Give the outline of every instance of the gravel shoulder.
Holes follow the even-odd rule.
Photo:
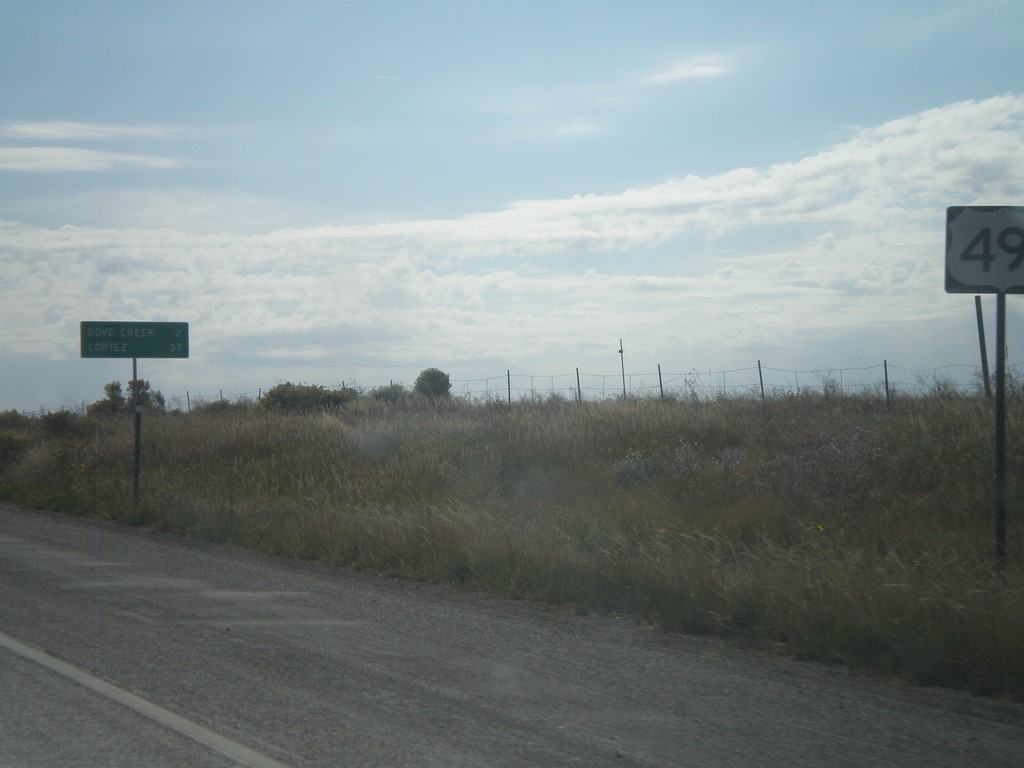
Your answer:
[[[850,766],[1018,766],[1024,763],[1024,705],[855,676],[845,670],[736,649],[716,640],[670,634],[615,616],[580,616],[562,609],[269,556],[234,547],[0,505],[0,631],[287,765],[442,766],[674,766],[787,765]],[[153,754],[173,764],[173,750],[198,748],[150,723],[111,724],[118,707],[84,706],[82,692],[0,649],[2,673],[25,691],[21,697],[2,697],[0,741],[8,749],[30,741],[33,750],[60,734],[70,715],[83,734],[153,731]],[[89,740],[80,735],[58,740],[64,757]],[[28,718],[24,700],[46,701]]]

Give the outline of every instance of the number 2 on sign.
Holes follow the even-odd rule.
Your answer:
[[[992,262],[997,258],[992,249],[992,232],[990,227],[985,227],[980,230],[963,251],[960,257],[962,261],[977,261],[982,263],[982,272],[990,272]],[[1009,271],[1015,271],[1024,261],[1024,229],[1017,227],[1009,227],[1000,231],[997,240],[998,248],[1005,253],[1017,256],[1008,266]]]

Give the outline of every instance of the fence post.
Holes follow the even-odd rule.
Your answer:
[[[758,367],[760,387],[761,395],[763,404],[766,400],[761,361],[758,359],[757,363]]]
[[[507,369],[507,385],[508,403],[511,407],[511,384],[510,369]]]
[[[625,378],[624,365],[624,354],[622,340],[620,337],[620,349],[619,347],[620,360],[622,372],[623,400],[627,399],[626,382]]]
[[[888,378],[887,360],[883,360],[884,377],[885,385],[886,402],[888,407],[891,403],[890,397],[889,376]]]
[[[582,404],[582,393],[580,381],[580,375],[578,366],[576,367],[577,389],[577,395],[578,403]]]
[[[660,392],[660,399],[664,401],[665,394],[664,396],[664,392],[662,376],[661,366],[659,362],[658,367],[659,386]]]

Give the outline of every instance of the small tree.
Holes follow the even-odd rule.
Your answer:
[[[88,415],[101,414],[111,414],[124,412],[127,408],[127,401],[124,395],[120,381],[115,381],[104,385],[104,390],[106,395],[105,399],[96,401],[87,408]]]
[[[158,410],[164,413],[166,405],[165,399],[160,391],[152,390],[150,383],[146,380],[138,380],[138,404],[145,408]],[[134,411],[135,401],[135,386],[136,382],[134,380],[129,383],[129,395],[127,399],[128,410]]]
[[[451,387],[450,379],[448,374],[436,368],[429,368],[421,371],[414,384],[414,391],[432,400],[449,396]]]
[[[124,395],[120,381],[111,382],[103,387],[107,398],[95,402],[87,408],[87,414],[92,415],[102,413],[110,414],[132,412],[135,405],[135,380],[129,382],[129,396]],[[166,406],[164,396],[158,391],[153,391],[149,382],[145,380],[138,380],[138,401],[141,406],[164,412]]]

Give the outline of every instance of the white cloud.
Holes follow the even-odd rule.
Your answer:
[[[624,95],[634,93],[638,87],[658,87],[689,80],[724,76],[735,70],[737,64],[733,55],[717,53],[693,56],[675,61],[664,68],[638,77],[615,78],[604,81],[532,88],[520,93],[501,93],[497,98],[491,93],[481,98],[483,111],[491,113],[495,112],[512,117],[514,127],[507,133],[516,138],[552,138],[577,137],[602,132],[607,127],[601,118],[611,110],[619,110],[631,104],[632,97]]]
[[[0,123],[0,138],[14,143],[0,148],[0,171],[9,171],[31,173],[79,172],[103,172],[127,168],[169,169],[180,166],[179,159],[155,154],[118,151],[104,151],[67,145],[68,143],[137,140],[161,140],[183,132],[181,127],[166,125],[100,124],[68,121],[17,121]],[[62,147],[50,143],[61,143]]]
[[[42,200],[13,201],[6,206],[7,218],[81,225],[85,223],[100,229],[128,227],[142,229],[170,229],[194,233],[232,232],[241,235],[281,228],[297,221],[316,221],[319,213],[292,201],[263,197],[240,191],[230,190],[215,192],[199,189],[165,185],[157,187],[112,188],[99,195],[93,191],[58,194]]]
[[[171,169],[180,166],[180,161],[175,158],[152,155],[119,153],[68,147],[40,147],[0,147],[0,171],[8,171],[32,173],[79,172],[102,172],[125,168]]]
[[[649,74],[643,78],[643,82],[648,85],[657,86],[667,85],[683,81],[689,80],[723,76],[733,71],[735,64],[731,57],[724,54],[706,54],[693,56],[678,60],[672,63],[665,68]]]
[[[272,231],[263,236],[266,242],[310,249],[337,249],[374,254],[403,252],[418,260],[435,259],[441,252],[454,260],[579,249],[608,250],[656,245],[695,229],[711,237],[732,237],[755,228],[802,224],[816,226],[823,250],[835,248],[845,226],[873,232],[930,218],[950,204],[1000,202],[1018,196],[1024,172],[1024,97],[1004,96],[981,102],[963,102],[854,132],[849,139],[802,160],[759,169],[741,168],[712,177],[687,177],[607,195],[580,195],[563,199],[517,201],[498,211],[475,213],[452,219],[399,221]],[[106,167],[117,162],[151,163],[155,167],[169,167],[173,159],[99,154],[55,158],[54,166]],[[200,218],[215,218],[225,201],[237,207],[236,194],[223,201],[207,193],[193,200]],[[187,206],[190,193],[153,198],[154,206]],[[144,226],[154,226],[156,215],[149,215]],[[124,226],[139,226],[139,222],[127,218]],[[261,205],[252,197],[253,211]],[[163,219],[173,221],[172,210]]]
[[[159,139],[181,133],[183,129],[177,126],[160,125],[98,124],[68,121],[17,121],[0,123],[0,138],[40,141],[51,141],[60,142],[86,140],[106,140],[123,138],[146,139]]]

